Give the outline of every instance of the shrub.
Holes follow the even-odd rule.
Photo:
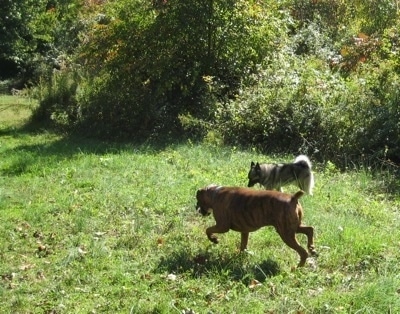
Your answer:
[[[76,95],[80,79],[78,72],[70,70],[65,70],[61,71],[55,71],[48,81],[42,80],[33,90],[33,96],[39,101],[39,105],[33,110],[32,121],[52,126],[60,130],[70,130],[79,121],[80,113],[76,99]]]
[[[256,69],[277,45],[282,45],[287,30],[282,17],[290,18],[278,8],[274,1],[263,4],[251,1],[212,1],[205,3],[193,1],[175,1],[147,3],[138,0],[134,1],[111,3],[106,8],[107,23],[93,24],[92,31],[85,36],[86,43],[82,50],[81,59],[87,66],[90,84],[83,89],[85,95],[79,99],[84,99],[82,115],[85,121],[100,132],[109,127],[108,135],[125,133],[129,136],[150,133],[161,133],[165,131],[181,131],[181,125],[177,118],[183,114],[204,118],[210,115],[215,108],[214,101],[228,99],[234,95],[241,81]],[[206,81],[210,79],[214,82],[213,87]]]
[[[73,70],[56,72],[50,80],[38,86],[40,105],[33,118],[49,122],[65,130],[79,128],[89,133],[107,137],[135,137],[169,135],[181,135],[183,130],[191,136],[196,136],[216,145],[227,144],[253,146],[269,152],[302,152],[324,161],[330,160],[345,167],[348,159],[356,160],[366,155],[398,161],[399,149],[399,91],[399,32],[393,3],[386,0],[378,4],[377,15],[381,18],[378,22],[371,19],[373,8],[359,1],[350,5],[334,0],[312,1],[230,1],[213,0],[205,2],[172,0],[164,1],[123,0],[108,2],[89,14],[81,22],[89,31],[80,33],[82,42],[76,61],[83,66],[83,78]]]
[[[365,92],[368,97],[368,101],[362,102],[363,106],[359,106],[354,118],[358,124],[358,129],[353,133],[355,146],[364,154],[382,159],[390,159],[396,162],[400,162],[400,143],[398,135],[400,132],[400,113],[399,109],[400,99],[400,77],[393,69],[391,62],[381,62],[379,66],[367,67],[363,69],[365,80]]]
[[[231,101],[217,104],[215,114],[211,123],[202,123],[196,119],[196,127],[202,129],[203,134],[211,133],[213,138],[218,137],[226,144],[254,146],[265,152],[306,153],[322,161],[331,160],[341,167],[346,167],[349,160],[360,161],[368,156],[372,156],[397,161],[399,142],[397,134],[399,134],[399,79],[397,74],[383,66],[372,71],[369,67],[362,67],[358,75],[353,75],[345,80],[339,73],[332,73],[327,63],[315,58],[306,59],[277,53],[269,67],[257,73],[258,84],[244,88],[243,92]],[[184,121],[190,126],[190,119]]]
[[[339,76],[330,73],[328,67],[314,58],[307,61],[285,55],[277,55],[270,67],[258,74],[259,83],[255,86],[248,88],[236,99],[226,104],[220,104],[215,117],[215,123],[212,128],[217,129],[224,135],[224,139],[228,143],[256,145],[265,151],[294,152],[300,151],[311,154],[319,152],[328,155],[338,147],[343,139],[342,125],[347,122],[345,116],[336,114],[342,109],[337,105],[340,94],[345,88],[344,83]]]

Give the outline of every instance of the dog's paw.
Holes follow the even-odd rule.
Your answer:
[[[210,237],[210,241],[216,244],[220,243],[219,242],[218,238],[216,237]]]
[[[243,249],[245,250],[241,251],[249,255],[254,255],[256,254],[252,251],[247,249]]]
[[[319,256],[319,254],[315,249],[314,247],[310,247],[309,250],[310,256],[317,257]]]

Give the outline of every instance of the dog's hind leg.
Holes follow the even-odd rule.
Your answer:
[[[308,254],[306,250],[301,246],[297,240],[294,232],[287,233],[289,232],[282,232],[282,233],[278,231],[278,232],[282,239],[288,246],[296,251],[297,251],[300,256],[300,261],[298,265],[298,267],[300,267],[304,266],[307,258],[308,258]]]
[[[301,233],[306,235],[307,237],[307,246],[308,250],[311,255],[318,255],[318,254],[315,249],[314,242],[314,228],[310,226],[306,226],[300,225],[297,230],[296,233]]]
[[[242,232],[241,235],[241,242],[240,251],[243,251],[247,249],[248,240],[249,236],[249,233],[247,232]]]

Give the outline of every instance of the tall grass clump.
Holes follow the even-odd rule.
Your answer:
[[[33,90],[32,94],[38,100],[38,105],[34,110],[32,114],[32,121],[60,130],[72,130],[79,120],[80,112],[77,101],[77,97],[78,89],[81,78],[77,70],[69,69],[63,69],[61,70],[56,70],[47,78],[43,78]]]

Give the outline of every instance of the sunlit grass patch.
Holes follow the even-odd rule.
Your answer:
[[[32,108],[36,105],[35,101],[27,97],[17,97],[9,95],[0,95],[0,126],[12,126],[19,125],[30,117]]]
[[[366,170],[341,173],[315,164],[316,180],[315,196],[303,196],[300,201],[304,209],[304,223],[315,227],[315,244],[320,256],[311,258],[303,269],[294,269],[298,261],[298,254],[284,244],[272,226],[250,234],[248,253],[239,253],[240,233],[232,231],[220,236],[220,242],[217,246],[207,239],[205,229],[214,223],[213,217],[200,217],[195,210],[196,189],[211,184],[246,186],[250,160],[269,161],[292,160],[292,156],[264,156],[254,152],[189,143],[160,148],[155,146],[112,143],[62,136],[50,133],[28,133],[16,128],[12,135],[0,128],[0,212],[2,218],[0,224],[0,305],[5,312],[16,313],[32,312],[79,313],[97,312],[130,313],[235,313],[315,313],[396,312],[399,308],[399,269],[400,228],[399,196],[391,190],[384,191],[382,184],[386,177],[377,177]],[[305,247],[306,239],[300,234],[297,239]],[[293,192],[298,188],[289,186],[284,191]]]

